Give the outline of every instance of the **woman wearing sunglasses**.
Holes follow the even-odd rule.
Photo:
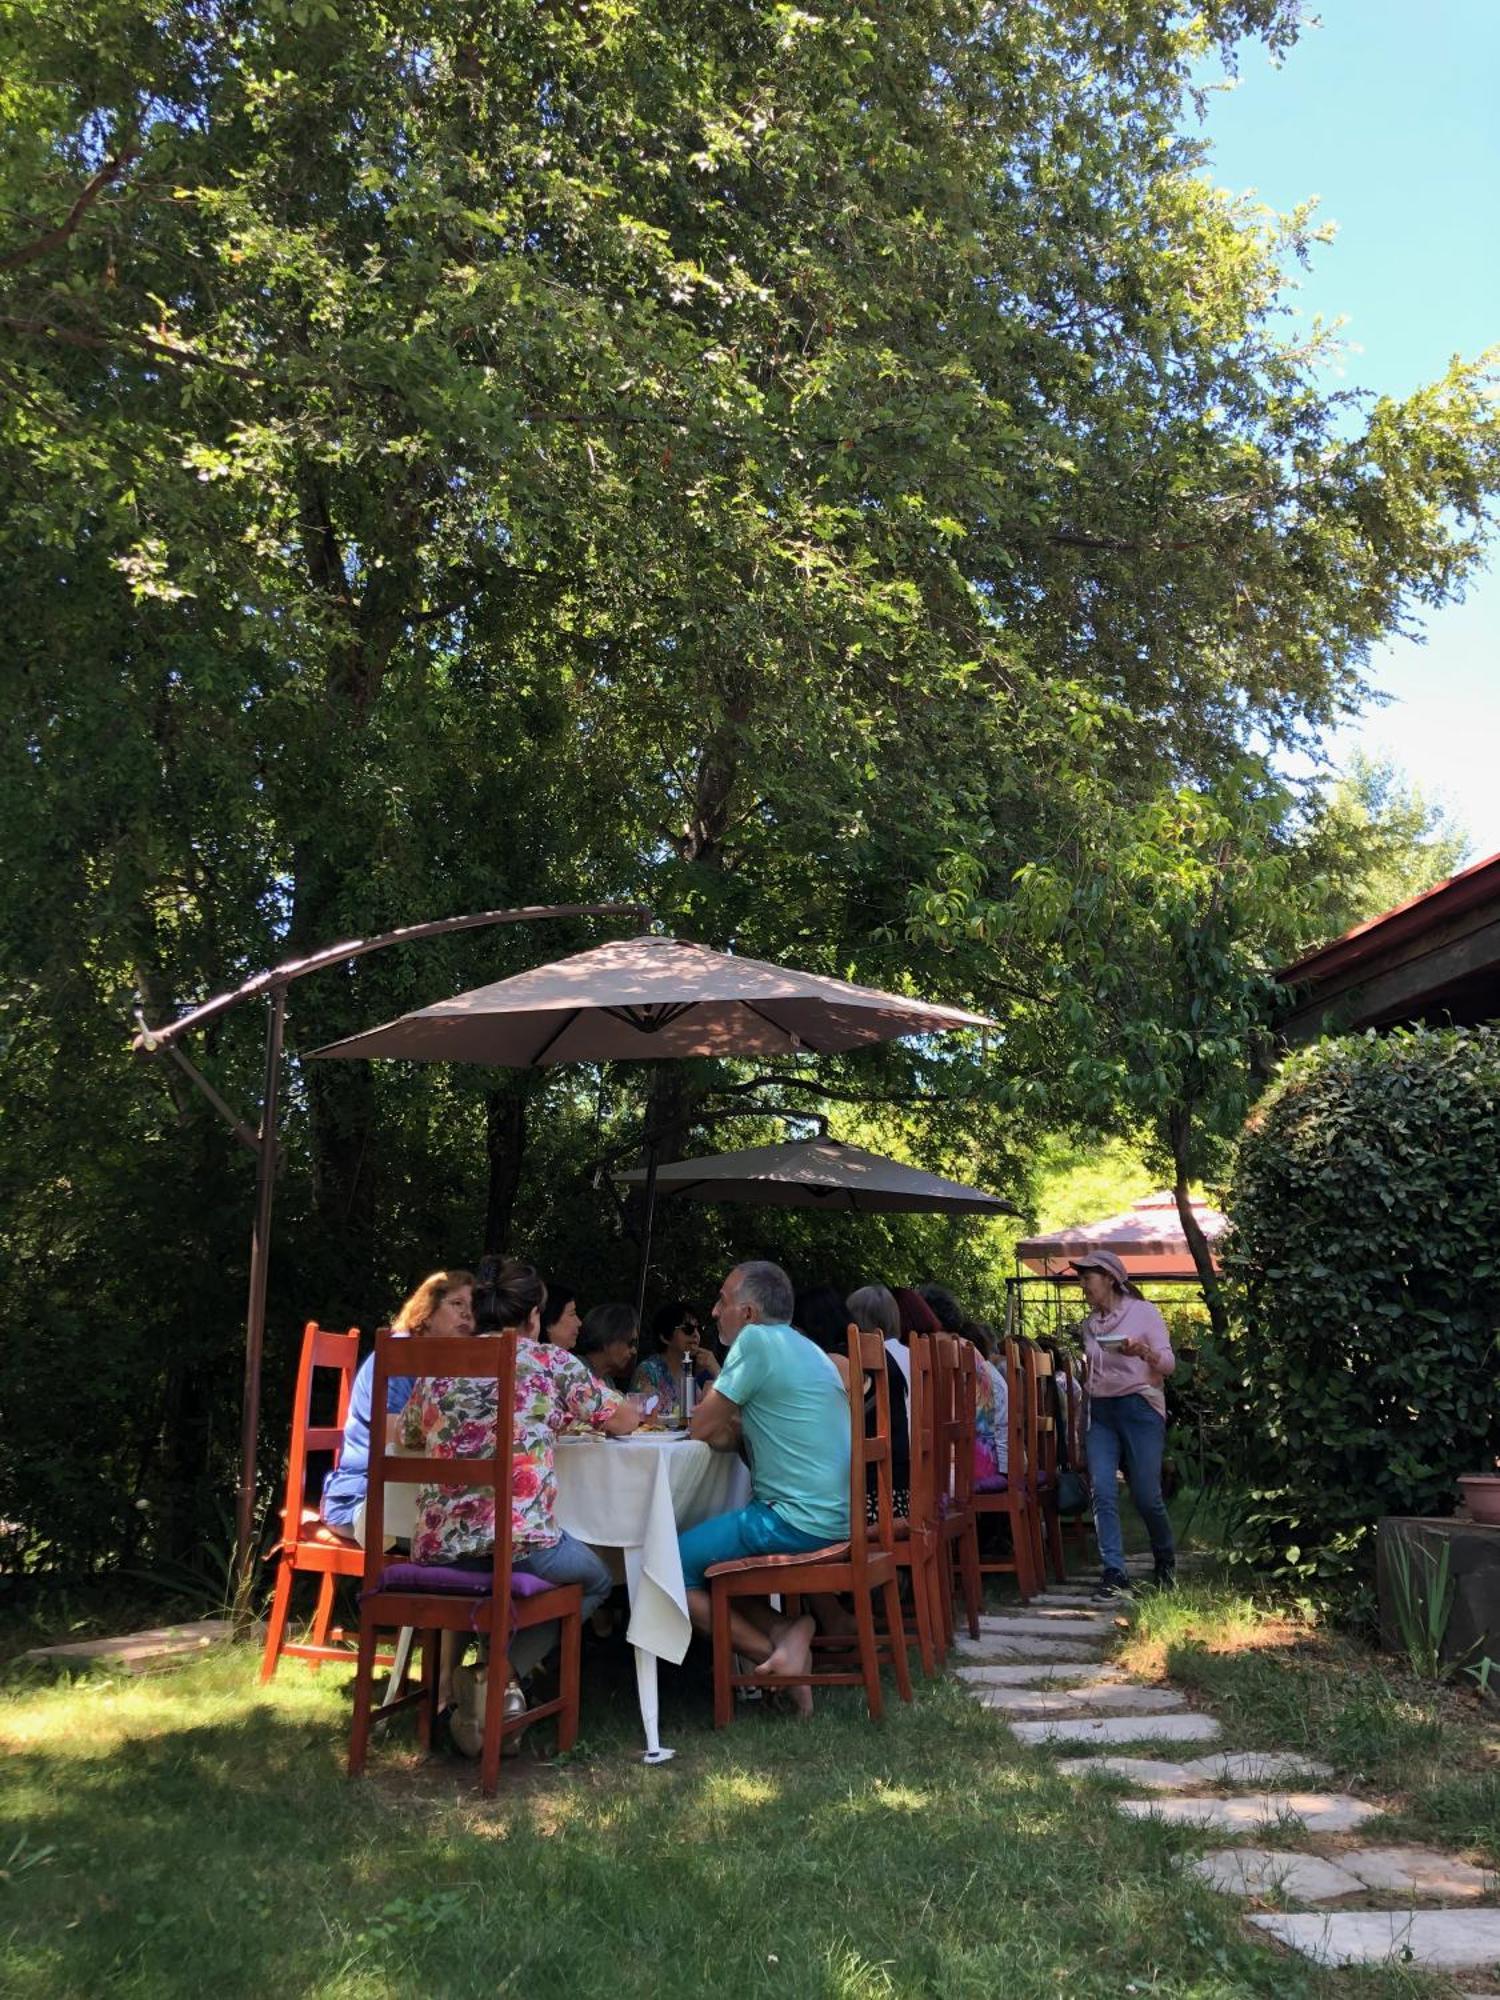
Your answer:
[[[702,1316],[691,1302],[679,1300],[662,1305],[651,1320],[650,1350],[638,1366],[631,1386],[634,1393],[658,1394],[662,1411],[680,1406],[683,1366],[690,1358],[697,1393],[711,1385],[719,1372],[719,1363],[702,1344]]]

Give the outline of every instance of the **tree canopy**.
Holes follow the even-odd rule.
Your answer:
[[[1371,642],[1459,588],[1478,556],[1500,458],[1482,365],[1468,362],[1404,402],[1327,388],[1328,333],[1288,334],[1281,270],[1316,236],[1310,211],[1281,221],[1213,189],[1189,127],[1195,77],[1247,36],[1290,47],[1292,0],[1059,0],[1023,7],[917,0],[823,10],[755,1],[538,7],[512,0],[79,0],[67,10],[0,8],[0,530],[17,726],[0,746],[0,812],[13,879],[0,936],[8,1088],[0,1150],[9,1313],[76,1365],[101,1322],[140,1346],[95,1425],[111,1540],[170,1437],[173,1482],[213,1481],[238,1310],[246,1164],[187,1091],[126,1061],[124,1028],[300,949],[460,908],[629,894],[709,943],[971,999],[1007,1023],[982,1053],[895,1052],[821,1073],[859,1095],[932,1099],[910,1143],[962,1172],[955,1145],[1019,1185],[1033,1061],[1046,1062],[1054,1113],[1088,1107],[1058,1056],[1058,936],[983,915],[1045,872],[1086,900],[1104,825],[1136,828],[1351,709]],[[587,1173],[644,1081],[301,1069],[296,1051],[584,939],[516,933],[375,958],[297,989],[277,1309],[283,1344],[303,1315],[375,1317],[414,1270],[510,1233],[552,1258],[609,1265],[618,1225]],[[202,1059],[236,1103],[258,1090],[257,1023],[228,1016]],[[679,1130],[738,1072],[659,1076],[648,1115]]]

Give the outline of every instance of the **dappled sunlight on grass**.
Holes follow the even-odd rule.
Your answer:
[[[1193,1649],[1215,1655],[1231,1655],[1252,1652],[1287,1652],[1313,1639],[1316,1627],[1263,1605],[1244,1593],[1208,1585],[1184,1586],[1170,1594],[1152,1594],[1141,1600],[1119,1659],[1134,1673],[1159,1678],[1171,1672],[1174,1654],[1183,1649]]]

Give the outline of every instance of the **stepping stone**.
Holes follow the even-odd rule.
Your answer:
[[[1190,1713],[1092,1718],[1082,1715],[1040,1720],[1010,1722],[1010,1730],[1019,1743],[1034,1745],[1075,1742],[1122,1744],[1141,1742],[1181,1743],[1214,1741],[1221,1733],[1219,1722],[1207,1715]],[[1122,1801],[1122,1810],[1153,1805],[1157,1802]]]
[[[1046,1664],[979,1665],[961,1666],[953,1670],[958,1678],[970,1687],[1092,1687],[1119,1683],[1125,1679],[1124,1670],[1114,1665],[1063,1661]]]
[[[1259,1792],[1227,1798],[1181,1797],[1118,1801],[1120,1811],[1134,1817],[1157,1817],[1173,1823],[1244,1832],[1285,1820],[1298,1819],[1309,1831],[1323,1833],[1347,1831],[1381,1812],[1381,1807],[1345,1795],[1289,1792]]]
[[[1060,1612],[1054,1615],[1025,1612],[1004,1617],[986,1616],[979,1620],[981,1637],[1041,1636],[1058,1638],[1076,1637],[1102,1640],[1113,1637],[1116,1629],[1113,1616],[1084,1616],[1069,1612]]]
[[[1100,1607],[1090,1591],[1048,1589],[1045,1595],[1033,1599],[1029,1605],[1015,1607],[1024,1610],[1034,1610],[1038,1608],[1064,1608],[1097,1612]]]
[[[218,1644],[231,1643],[235,1632],[232,1621],[226,1619],[211,1619],[146,1630],[122,1636],[61,1644],[32,1650],[21,1656],[24,1662],[65,1666],[98,1663],[136,1671],[165,1660],[199,1654]]]
[[[1356,1911],[1298,1914],[1256,1914],[1249,1920],[1267,1934],[1320,1965],[1378,1964],[1393,1959],[1422,1970],[1451,1971],[1491,1967],[1500,1957],[1500,1911]]]
[[[1079,1639],[1045,1638],[1023,1633],[1004,1640],[994,1635],[973,1641],[965,1636],[955,1639],[955,1649],[961,1658],[973,1661],[996,1663],[1023,1661],[1050,1661],[1058,1665],[1087,1666],[1098,1664],[1099,1651],[1083,1652]]]
[[[1097,1775],[1119,1778],[1149,1789],[1177,1791],[1194,1784],[1191,1765],[1156,1759],[1114,1755],[1102,1755],[1059,1759],[1056,1767],[1065,1777],[1084,1778]]]
[[[1362,1848],[1340,1856],[1340,1863],[1368,1889],[1438,1899],[1472,1898],[1493,1893],[1498,1885],[1496,1875],[1434,1850],[1411,1846]]]
[[[1107,1714],[1138,1715],[1187,1710],[1186,1698],[1175,1690],[1125,1685],[1071,1690],[993,1690],[980,1692],[980,1698],[987,1707],[1012,1716],[1079,1715]]]
[[[1363,1892],[1365,1884],[1337,1863],[1310,1855],[1260,1848],[1236,1848],[1213,1852],[1190,1860],[1188,1867],[1218,1891],[1240,1897],[1262,1897],[1274,1894],[1305,1902],[1326,1901]]]
[[[1184,1767],[1190,1774],[1188,1783],[1240,1783],[1259,1786],[1332,1776],[1332,1766],[1291,1753],[1253,1751],[1220,1753],[1195,1760]]]

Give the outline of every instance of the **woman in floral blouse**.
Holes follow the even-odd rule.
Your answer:
[[[711,1386],[719,1371],[719,1362],[702,1346],[702,1315],[687,1301],[668,1301],[654,1316],[651,1329],[652,1349],[637,1367],[631,1389],[636,1394],[658,1394],[662,1412],[680,1409],[683,1362],[691,1356],[696,1389],[700,1395]]]
[[[514,1260],[485,1259],[473,1290],[475,1333],[518,1333],[513,1424],[512,1567],[555,1584],[581,1583],[585,1617],[605,1601],[612,1587],[611,1573],[595,1551],[557,1527],[554,1446],[558,1433],[572,1425],[588,1426],[611,1435],[627,1435],[640,1422],[638,1413],[565,1349],[539,1341],[540,1317],[546,1289],[534,1268]],[[437,1457],[482,1456],[493,1451],[497,1417],[493,1386],[465,1377],[419,1379],[401,1417],[405,1447]],[[488,1489],[417,1486],[412,1554],[415,1562],[485,1567],[494,1559],[494,1495]],[[511,1684],[506,1696],[506,1714],[519,1713],[526,1705],[520,1682],[559,1641],[557,1623],[518,1631],[510,1647]],[[477,1675],[461,1666],[453,1673],[456,1708],[450,1725],[458,1747],[476,1755],[483,1711]]]

